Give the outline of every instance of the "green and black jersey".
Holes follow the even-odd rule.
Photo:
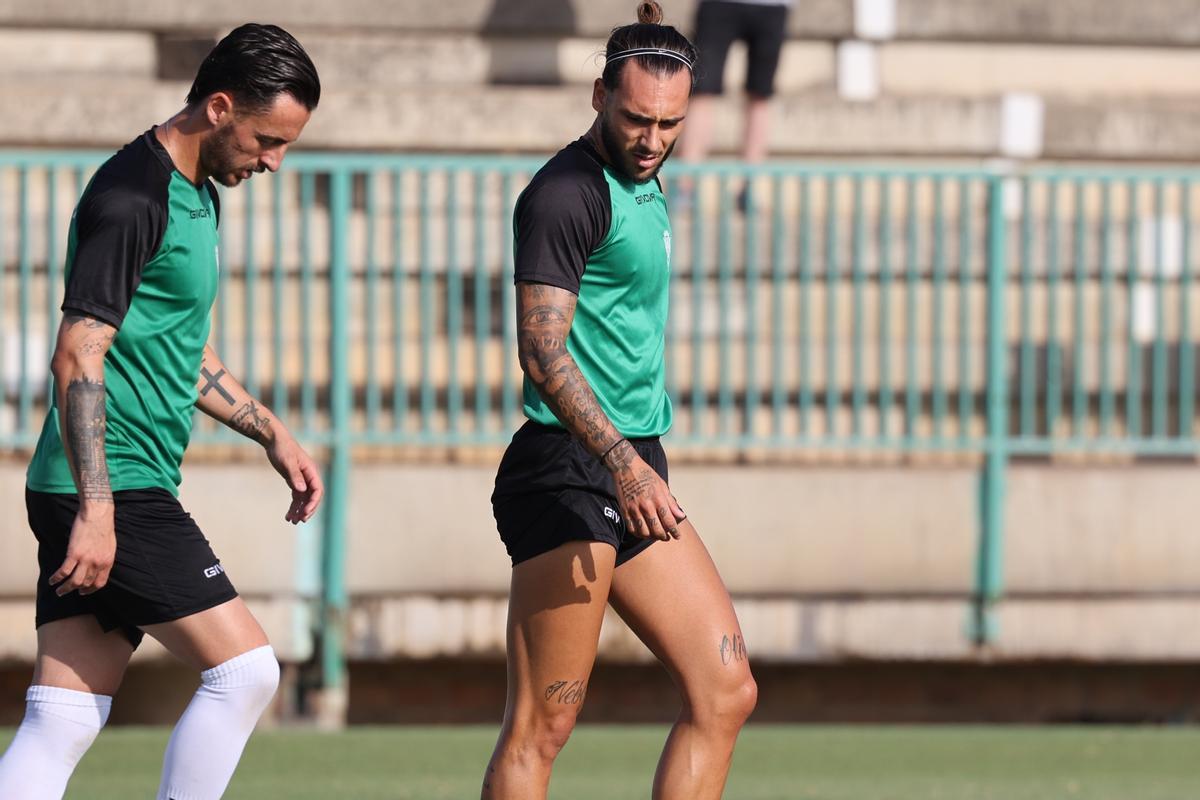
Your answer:
[[[77,204],[69,232],[63,312],[93,317],[119,329],[105,360],[107,429],[105,447],[113,491],[159,487],[176,494],[181,477],[180,466],[191,432],[200,364],[210,328],[211,310],[218,286],[218,198],[211,181],[196,186],[177,169],[152,129],[120,150],[97,171]],[[76,493],[60,436],[59,413],[56,402],[50,408],[27,475],[27,486],[36,492]]]
[[[628,180],[607,166],[591,144],[582,138],[567,146],[542,167],[518,199],[514,216],[516,281],[547,284],[576,293],[579,299],[566,345],[614,426],[624,437],[649,437],[665,435],[672,423],[672,408],[665,390],[664,339],[668,310],[671,234],[665,199],[656,178],[639,184]],[[563,427],[527,377],[524,386],[524,411],[528,418],[543,425]]]

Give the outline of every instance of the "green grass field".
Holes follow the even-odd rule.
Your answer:
[[[1076,798],[1091,800],[1180,800],[1200,796],[1200,730],[1188,728],[1007,727],[750,726],[741,738],[726,796],[730,800],[1042,800]],[[496,733],[491,727],[354,728],[340,735],[297,731],[262,732],[252,740],[226,798],[306,800],[433,800],[477,797],[480,776]],[[559,760],[550,795],[561,800],[647,799],[657,753],[667,729],[653,726],[580,727]],[[115,728],[105,731],[81,764],[67,794],[68,800],[136,800],[153,797],[166,729]],[[1,730],[0,747],[6,745],[12,730]]]

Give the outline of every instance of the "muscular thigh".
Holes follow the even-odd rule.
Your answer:
[[[50,686],[101,695],[113,695],[118,689],[134,647],[120,630],[104,631],[95,616],[85,614],[45,623],[38,628],[38,649],[32,684]]]
[[[581,705],[594,659],[614,568],[615,550],[609,543],[581,542],[569,543],[517,565],[513,568],[507,639],[509,671],[509,714],[519,717],[532,712]]]
[[[708,552],[691,521],[680,524],[681,539],[660,543],[616,569],[609,601],[630,627],[677,678],[684,692],[690,696],[719,685],[738,686],[750,676],[746,644],[728,592]]]

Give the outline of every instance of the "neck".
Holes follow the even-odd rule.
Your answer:
[[[200,162],[200,144],[204,134],[207,130],[207,121],[185,108],[163,123],[156,127],[154,133],[159,142],[163,145],[175,166],[186,178],[198,185],[210,177],[202,168]]]
[[[614,166],[614,161],[611,155],[607,150],[601,134],[601,120],[598,114],[593,124],[586,134],[584,138],[588,140],[606,164],[610,166]]]

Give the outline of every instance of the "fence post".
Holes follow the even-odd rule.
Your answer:
[[[1004,506],[1006,490],[1007,448],[1006,298],[1007,282],[1006,222],[1004,212],[1005,175],[993,175],[988,178],[987,333],[986,431],[983,466],[980,473],[978,494],[979,536],[970,637],[977,646],[994,643],[997,633],[994,607],[1001,597],[1003,580]]]
[[[348,504],[350,457],[349,429],[351,398],[348,372],[349,276],[347,232],[350,212],[350,174],[344,169],[334,169],[330,176],[329,212],[330,216],[330,434],[321,556],[322,606],[318,634],[321,680],[316,711],[317,722],[324,727],[340,727],[345,724],[348,695],[344,646],[345,620],[348,604],[345,584],[346,512]]]

